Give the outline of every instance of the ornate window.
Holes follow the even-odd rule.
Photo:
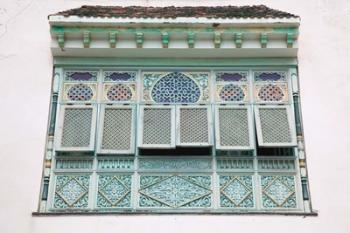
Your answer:
[[[127,209],[146,210],[160,210],[205,209],[213,211],[222,211],[247,210],[252,211],[279,210],[297,211],[302,207],[301,184],[297,171],[295,118],[293,112],[293,101],[290,97],[291,69],[257,71],[253,69],[231,70],[224,71],[209,69],[200,72],[184,70],[172,72],[146,71],[140,70],[130,71],[104,68],[93,71],[57,69],[57,73],[65,77],[61,82],[61,96],[57,122],[55,144],[55,167],[53,171],[47,210],[51,212],[85,209],[116,211]],[[92,94],[93,98],[73,101],[66,98],[67,85],[76,82],[79,87],[94,86]],[[272,86],[281,88],[281,92],[275,90]]]
[[[260,16],[262,23],[248,19],[227,18],[224,25],[217,17],[234,13],[236,8],[200,9],[216,16],[202,19],[200,14],[195,22],[180,28],[175,18],[166,23],[156,17],[144,22],[132,8],[107,8],[95,6],[91,12],[102,15],[108,23],[97,22],[74,21],[68,16],[79,12],[84,15],[85,10],[60,13],[51,24],[55,60],[51,108],[40,207],[40,212],[47,213],[155,213],[276,213],[311,214],[299,103],[297,65],[295,61],[296,51],[294,47],[298,22],[288,21],[288,25],[273,18],[265,22]],[[129,24],[114,17],[125,10],[135,22]],[[255,12],[270,17],[274,10]],[[68,17],[62,25],[62,14]],[[147,8],[137,13],[148,14]],[[182,9],[167,13],[187,12]],[[154,8],[152,15],[160,9]]]

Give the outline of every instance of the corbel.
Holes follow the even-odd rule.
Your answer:
[[[193,32],[189,32],[187,36],[188,47],[190,48],[194,48],[195,40],[195,34]]]
[[[91,40],[91,36],[89,31],[84,31],[83,34],[83,42],[84,48],[89,48],[90,46]]]
[[[242,46],[243,41],[243,37],[242,33],[235,33],[234,36],[234,42],[236,46],[236,48],[241,48]]]
[[[60,32],[59,34],[58,32],[57,38],[58,44],[62,51],[64,50],[65,39],[65,35],[64,32]]]
[[[140,32],[139,32],[135,34],[136,38],[136,42],[137,48],[141,48],[143,47],[144,39],[144,34]]]
[[[267,46],[268,38],[267,33],[261,33],[260,38],[261,47],[264,48],[268,47]]]
[[[221,39],[222,41],[221,34],[220,32],[215,32],[214,35],[214,44],[215,48],[220,48],[221,44]]]
[[[169,34],[166,32],[162,32],[161,35],[162,44],[163,48],[168,48],[169,40]]]
[[[116,47],[117,39],[117,32],[109,32],[109,40],[110,48],[114,48]]]
[[[293,33],[287,33],[287,37],[286,41],[287,45],[287,48],[293,48],[294,41],[295,39],[293,38],[295,38]]]

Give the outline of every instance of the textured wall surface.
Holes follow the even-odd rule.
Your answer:
[[[242,0],[202,0],[190,1],[180,0],[168,1],[138,0],[132,1],[132,5],[158,6],[173,5],[228,5],[265,4],[270,7],[300,15],[302,19],[299,40],[299,55],[301,87],[301,97],[312,199],[314,208],[319,211],[319,217],[271,216],[204,216],[192,215],[108,216],[32,217],[31,213],[36,210],[38,201],[49,103],[52,67],[49,30],[47,18],[48,14],[86,4],[125,5],[129,1],[95,0],[0,0],[0,75],[1,83],[0,102],[1,106],[0,123],[0,174],[1,191],[0,196],[0,232],[10,233],[92,232],[140,232],[144,233],[173,232],[260,232],[299,232],[316,233],[327,232],[337,233],[349,232],[350,190],[349,182],[350,176],[350,158],[348,148],[350,141],[350,107],[349,103],[350,91],[350,4],[349,0],[311,0],[307,1],[279,0],[262,1]]]

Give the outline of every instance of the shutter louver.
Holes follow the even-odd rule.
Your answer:
[[[252,124],[252,115],[250,109],[247,107],[239,107],[229,106],[231,107],[223,106],[218,106],[216,110],[216,125],[215,129],[216,135],[216,148],[220,150],[247,150],[254,149],[253,143]]]
[[[101,140],[100,144],[99,153],[105,153],[109,154],[113,153],[118,154],[129,154],[133,153],[134,148],[133,141],[134,143],[133,136],[133,112],[134,112],[132,107],[122,107],[107,107],[103,108],[101,115],[100,134],[99,139]]]
[[[256,106],[255,111],[256,125],[257,129],[258,141],[259,145],[263,147],[275,147],[292,146],[296,146],[296,138],[294,122],[293,117],[290,106]]]

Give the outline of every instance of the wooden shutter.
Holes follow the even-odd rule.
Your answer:
[[[177,136],[178,134],[177,141],[177,145],[182,146],[207,146],[211,145],[211,112],[209,106],[179,106],[177,109],[177,130],[178,128]]]
[[[258,140],[259,145],[263,147],[281,147],[296,146],[297,144],[296,140],[295,125],[294,119],[290,105],[278,106],[271,106],[255,106],[255,115],[256,125]]]
[[[101,111],[99,129],[99,148],[98,152],[105,154],[130,154],[134,153],[134,108],[131,106],[102,106]]]
[[[144,148],[175,148],[175,106],[140,106],[140,120],[139,143],[139,147]]]
[[[254,144],[252,120],[252,112],[250,107],[244,106],[217,106],[215,110],[215,124],[216,144],[216,148],[220,150],[249,150],[254,149]]]
[[[56,135],[56,147],[55,145],[57,151],[93,151],[94,149],[96,110],[96,106],[76,105],[63,105],[60,109],[60,113]]]

